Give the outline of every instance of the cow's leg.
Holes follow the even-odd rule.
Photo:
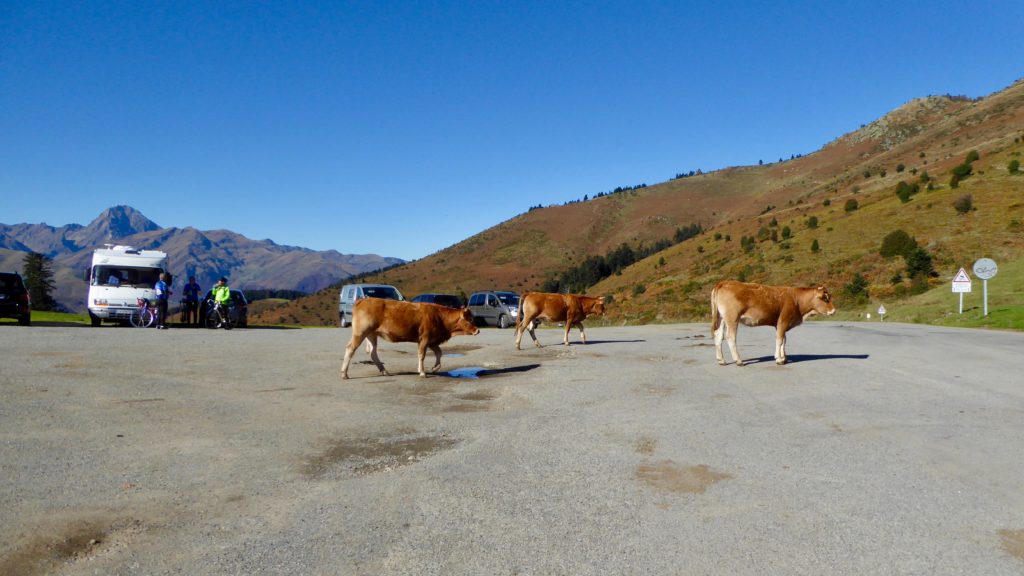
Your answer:
[[[579,330],[581,334],[581,339],[584,344],[586,344],[586,334],[585,336],[584,326],[582,322],[576,322],[575,325]]]
[[[346,347],[343,362],[341,369],[341,379],[348,379],[348,369],[355,351],[362,342],[362,337],[354,333]]]
[[[535,334],[535,330],[538,324],[536,321],[531,321],[528,325],[529,334],[530,334],[536,347],[541,348],[542,346],[537,338]]]
[[[516,327],[514,339],[515,343],[516,350],[521,350],[520,344],[521,344],[522,335],[525,329],[525,317],[523,318],[524,322],[517,322]]]
[[[564,346],[569,346],[569,336],[573,323],[567,319],[565,323],[565,328],[563,342]]]
[[[418,372],[421,377],[426,377],[425,367],[424,367],[427,345],[425,341],[420,341],[418,348]]]
[[[784,365],[786,362],[785,347],[786,331],[781,326],[777,328],[775,360],[777,365]]]
[[[440,346],[436,345],[433,345],[429,348],[434,352],[435,358],[435,363],[431,371],[436,372],[440,369],[442,352]]]
[[[726,332],[727,330],[726,338],[733,358],[737,366],[743,366],[744,364],[738,353],[736,341],[738,325],[738,319],[726,320]]]
[[[520,350],[521,340],[524,332],[528,331],[536,346],[540,347],[539,341],[537,339],[534,332],[534,317],[528,316],[524,316],[521,323],[517,325],[516,337],[515,342],[517,350]]]
[[[367,340],[369,347],[369,351],[371,360],[377,367],[381,375],[390,375],[386,370],[378,355],[378,349],[377,334],[372,334],[367,336]]]
[[[718,328],[713,332],[714,336],[716,359],[717,363],[724,366],[726,364],[722,348],[722,341],[726,331],[726,322],[720,321]]]

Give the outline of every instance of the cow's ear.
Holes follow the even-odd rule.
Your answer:
[[[599,301],[603,303],[605,300],[605,296],[602,296],[598,298],[598,302]]]

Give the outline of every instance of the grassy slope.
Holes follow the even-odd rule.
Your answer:
[[[705,319],[709,288],[720,279],[744,276],[751,281],[792,284],[826,283],[836,292],[858,271],[870,279],[874,310],[878,301],[892,302],[895,289],[889,280],[904,264],[876,256],[883,235],[901,227],[932,252],[939,275],[934,291],[949,290],[948,281],[961,265],[968,267],[978,256],[990,256],[1004,267],[1024,257],[1020,230],[1011,229],[1011,221],[1023,221],[1024,175],[1007,175],[1006,162],[1021,155],[1024,120],[1024,83],[1019,83],[976,103],[935,97],[912,101],[866,127],[838,139],[815,153],[795,160],[763,166],[732,168],[585,202],[530,211],[428,257],[366,280],[396,284],[408,297],[425,291],[468,292],[486,288],[535,289],[545,278],[592,255],[603,254],[624,241],[632,245],[670,237],[677,227],[700,221],[708,233],[662,252],[593,287],[589,293],[614,295],[609,321],[643,322]],[[316,324],[337,322],[337,288],[256,315],[255,322]],[[773,218],[794,232],[788,249],[768,240],[747,255],[739,249],[740,236],[754,234]],[[901,204],[893,192],[898,181],[915,179],[910,170],[927,170],[939,185],[936,190],[919,193],[909,204]],[[974,174],[955,191],[948,187],[949,172],[972,148],[982,153]],[[954,199],[968,192],[974,196],[976,212],[960,217],[951,206]],[[925,307],[914,318],[941,317],[924,295],[901,301]],[[861,208],[848,214],[842,208],[847,199],[856,198]],[[811,214],[819,218],[818,230],[809,230],[804,223]],[[731,234],[731,242],[713,240],[714,233]],[[816,238],[822,250],[813,255],[808,248]],[[907,170],[898,174],[896,165],[904,164]],[[646,291],[633,293],[640,284]]]

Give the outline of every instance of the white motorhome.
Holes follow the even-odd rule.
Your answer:
[[[128,322],[133,310],[138,309],[138,300],[142,298],[153,301],[156,297],[154,286],[159,278],[159,274],[167,271],[167,254],[161,251],[151,250],[140,250],[133,247],[107,244],[105,247],[94,251],[91,266],[86,275],[89,285],[87,305],[92,326],[98,326],[104,321]]]

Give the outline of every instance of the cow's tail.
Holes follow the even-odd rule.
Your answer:
[[[712,289],[711,296],[711,304],[712,326],[712,336],[718,330],[721,320],[717,304],[717,294],[718,286],[716,286]]]
[[[521,295],[517,313],[515,320],[515,333],[518,334],[519,332],[523,317],[524,317],[524,307],[526,299],[528,292]]]

